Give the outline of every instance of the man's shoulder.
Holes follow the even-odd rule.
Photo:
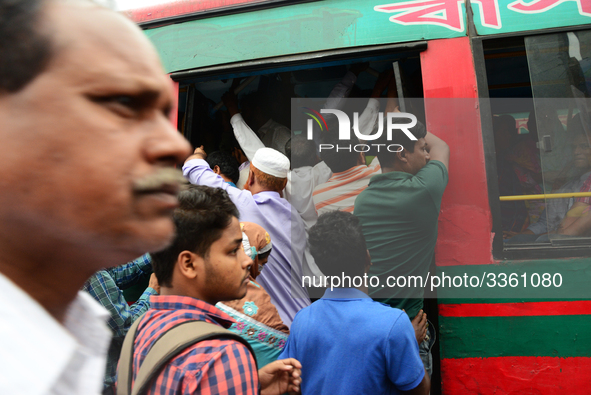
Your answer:
[[[224,337],[225,335],[220,334],[219,337],[215,337],[211,339],[203,340],[188,347],[183,354],[190,354],[194,356],[199,360],[205,362],[222,358],[227,359],[247,361],[252,354],[246,345],[236,339]]]
[[[392,323],[403,314],[402,310],[392,307],[369,298],[347,299],[345,303],[336,299],[322,298],[307,307],[299,311],[296,315],[294,322],[300,317],[299,321],[305,320],[315,315],[320,315],[324,316],[326,309],[335,310],[334,304],[337,304],[337,307],[344,316],[357,316],[362,315],[368,317],[369,322],[375,323],[376,321],[387,323]]]
[[[413,180],[421,180],[426,183],[430,182],[435,183],[445,181],[446,183],[448,176],[448,172],[447,168],[441,161],[435,160],[430,160],[417,174],[412,177]]]
[[[194,363],[195,370],[199,370],[205,365],[221,358],[236,360],[241,358],[244,362],[250,353],[247,347],[238,340],[227,336],[225,333],[219,333],[210,338],[196,342],[188,346],[168,363],[172,366],[185,369],[189,365]],[[141,344],[145,347],[152,347],[156,342],[170,331],[176,328],[180,325],[192,322],[205,322],[219,327],[220,332],[224,332],[224,328],[219,324],[206,320],[206,315],[190,311],[171,317],[166,317],[158,316],[159,310],[154,309],[150,309],[143,318],[136,337],[136,347]],[[188,312],[189,317],[185,316]]]
[[[103,269],[96,272],[89,278],[87,280],[83,285],[82,289],[89,292],[99,286],[105,286],[107,287],[111,285],[115,285],[115,281],[111,275],[107,270]]]

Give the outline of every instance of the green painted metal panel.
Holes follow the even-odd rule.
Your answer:
[[[479,35],[485,35],[525,31],[530,31],[567,26],[573,26],[587,24],[591,24],[591,6],[584,0],[540,0],[536,1],[516,0],[483,0],[479,1],[472,1],[472,8],[474,15],[474,24]]]
[[[591,299],[591,258],[577,258],[573,259],[536,260],[528,261],[504,261],[498,264],[437,267],[437,277],[442,280],[444,275],[452,278],[450,287],[449,280],[445,282],[445,287],[437,287],[437,295],[441,303],[457,303],[465,299],[488,299],[496,302],[507,301],[562,300],[578,300]],[[455,277],[456,285],[460,284],[459,278],[463,279],[461,286],[454,286],[453,281]],[[544,281],[545,272],[550,276],[550,281]],[[478,277],[478,285],[476,280],[471,277]],[[426,283],[430,288],[431,280]],[[562,280],[559,287],[559,278]],[[513,281],[509,282],[512,277]]]
[[[512,317],[439,317],[441,358],[465,358],[478,357],[482,358],[508,356],[586,357],[591,357],[591,315],[583,316],[548,316]]]
[[[192,21],[146,30],[145,32],[160,53],[166,71],[171,72],[255,59],[350,47],[415,41],[425,39],[448,38],[465,35],[465,8],[462,1],[455,8],[455,25],[461,25],[460,29],[450,29],[447,23],[427,24],[420,22],[403,24],[390,21],[390,17],[399,13],[377,11],[373,7],[388,3],[377,1],[327,0]],[[415,9],[407,6],[406,11]]]

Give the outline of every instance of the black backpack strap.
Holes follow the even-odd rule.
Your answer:
[[[131,391],[131,384],[133,369],[132,365],[133,361],[133,342],[131,345],[131,361],[127,362],[123,360],[123,352],[130,350],[124,346],[119,365],[120,382],[118,384],[118,390],[117,395],[139,395],[144,393],[148,388],[151,381],[170,360],[191,346],[201,341],[219,338],[228,338],[239,342],[246,346],[255,360],[255,365],[257,364],[255,355],[250,345],[245,339],[234,333],[217,325],[201,321],[186,321],[170,329],[157,340],[152,347],[145,358],[137,374],[133,389]],[[121,368],[128,365],[130,374],[126,374]],[[125,383],[121,380],[122,376],[126,376],[128,381]],[[131,327],[127,335],[135,337],[135,332],[130,335]],[[119,392],[120,387],[122,391],[126,388],[126,392]],[[137,326],[133,329],[137,330]]]

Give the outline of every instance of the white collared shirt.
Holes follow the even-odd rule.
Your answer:
[[[85,292],[80,293],[67,309],[64,326],[55,320],[41,305],[6,277],[0,273],[0,394],[22,395],[94,395],[102,392],[107,352],[112,334],[106,324],[109,313]]]

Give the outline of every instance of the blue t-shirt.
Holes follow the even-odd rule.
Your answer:
[[[286,346],[278,359],[294,357],[302,363],[302,394],[397,394],[401,391],[408,391],[418,386],[425,374],[413,328],[408,316],[402,311],[374,301],[364,293],[354,288],[339,288],[332,291],[328,288],[322,298],[298,312],[292,324]]]

